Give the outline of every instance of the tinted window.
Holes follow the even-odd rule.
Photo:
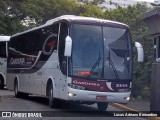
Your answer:
[[[57,50],[58,35],[59,29],[59,24],[52,24],[54,25],[41,29],[41,34],[42,32],[40,39],[41,39],[40,46],[39,45],[40,49],[42,49],[43,53],[43,54],[48,55],[49,55],[54,51],[52,50]]]
[[[0,42],[0,57],[6,57],[6,42]]]
[[[37,52],[42,51],[47,54],[50,53],[52,53],[53,50],[57,49],[58,34],[59,24],[54,24],[56,25],[49,26],[33,31],[29,32],[19,36],[12,38],[11,42],[10,43],[10,50],[17,51],[15,52],[26,54],[35,55],[35,51],[37,54]]]

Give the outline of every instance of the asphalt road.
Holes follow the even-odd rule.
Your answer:
[[[61,107],[56,109],[48,107],[48,99],[44,98],[45,97],[34,96],[30,96],[27,98],[15,98],[13,92],[8,90],[0,90],[0,110],[1,112],[8,111],[12,111],[28,112],[40,112],[40,114],[43,110],[46,114],[51,115],[53,115],[53,117],[34,118],[31,119],[38,120],[87,120],[111,120],[144,120],[144,118],[136,117],[112,117],[114,113],[114,112],[121,111],[109,105],[107,111],[102,113],[98,112],[96,104],[92,105],[83,105],[77,104],[73,102],[68,102],[62,101]],[[7,120],[9,119],[14,120],[18,120],[23,119],[21,118],[16,118],[0,118],[0,120]],[[27,120],[30,118],[23,118],[25,120]]]

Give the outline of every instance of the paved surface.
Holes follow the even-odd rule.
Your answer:
[[[134,109],[138,111],[150,111],[150,102],[148,101],[140,100],[142,101],[137,100],[131,101],[126,105],[124,105],[130,108]]]
[[[14,92],[9,90],[3,89],[5,90],[0,90],[0,96],[3,97],[14,96]]]
[[[131,100],[127,105],[123,104],[121,105],[126,106],[130,108],[134,109],[138,111],[149,111],[150,109],[150,102],[148,101],[140,100],[142,101],[135,100]],[[0,95],[2,98],[5,97],[14,97],[14,92],[13,91],[5,90],[0,90]]]
[[[49,107],[48,104],[48,100],[45,98],[40,97],[36,96],[30,96],[30,97],[26,99],[16,98],[14,97],[14,93],[13,91],[5,90],[0,90],[1,101],[0,104],[0,111],[38,111],[50,111],[54,113],[59,112],[61,112],[60,113],[62,117],[55,118],[57,117],[51,118],[34,118],[34,120],[51,120],[53,119],[58,120],[62,120],[66,119],[70,120],[74,119],[81,120],[98,120],[96,119],[105,120],[143,120],[146,118],[136,117],[110,117],[108,116],[113,116],[114,110],[116,114],[116,112],[121,110],[110,105],[109,105],[107,110],[105,113],[105,117],[101,116],[102,117],[92,117],[96,115],[97,108],[96,104],[92,105],[78,105],[71,103],[63,104],[64,106],[60,109],[54,109]],[[68,115],[68,113],[69,110],[81,111],[91,111],[90,116],[86,117],[85,118],[84,113],[80,113],[70,112],[69,113],[70,114],[74,116],[79,116],[77,117],[64,117],[66,111]],[[22,118],[20,118],[9,118],[12,120],[18,120]],[[0,120],[8,120],[8,118],[0,118]],[[23,119],[27,120],[30,118],[24,118]],[[62,112],[64,113],[61,113]]]

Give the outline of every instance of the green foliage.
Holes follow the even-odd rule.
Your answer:
[[[1,0],[0,3],[0,34],[3,35],[12,35],[12,34],[25,29],[25,25],[24,27],[21,23],[20,25],[21,21],[22,17],[21,17],[22,15],[21,10],[22,10],[20,5],[21,3],[17,1],[3,0]]]
[[[31,19],[34,19],[36,21],[37,25],[45,23],[48,20],[59,16],[68,14],[73,15],[89,16],[102,18],[103,17],[103,13],[96,5],[90,4],[81,4],[73,0],[39,0],[28,0],[24,2],[23,6],[26,16],[27,16]]]
[[[103,13],[97,6],[91,5],[83,5],[83,12],[80,12],[80,15],[83,16],[94,17],[98,18],[102,18],[103,17]]]
[[[26,16],[28,16],[30,18],[35,19],[35,20],[37,24],[41,24],[45,22],[50,19],[63,15],[68,14],[77,14],[76,11],[77,11],[76,8],[80,6],[79,4],[72,0],[29,0],[25,1],[25,5],[24,3],[23,6],[24,10],[25,8]]]

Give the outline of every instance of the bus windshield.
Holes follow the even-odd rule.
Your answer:
[[[72,55],[70,60],[69,75],[77,77],[82,77],[86,78],[87,77],[100,79],[113,80],[130,80],[132,76],[132,69],[131,38],[128,30],[123,28],[110,27],[104,26],[88,25],[72,24],[71,27],[71,36],[73,45],[72,48]]]

